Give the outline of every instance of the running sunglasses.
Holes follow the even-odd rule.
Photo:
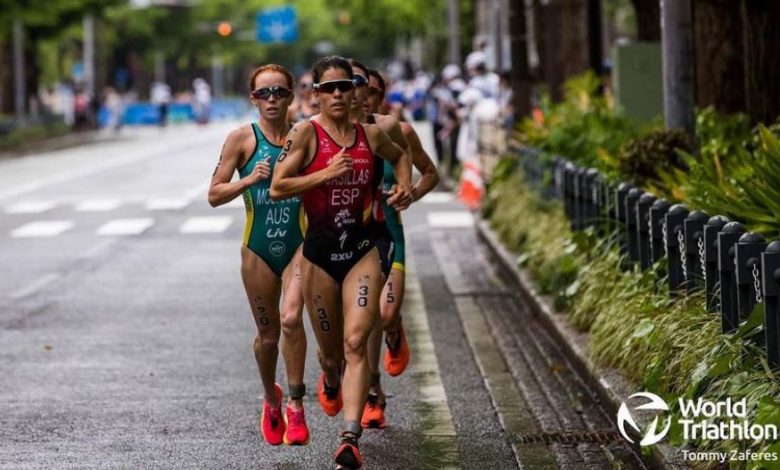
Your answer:
[[[353,79],[356,88],[359,88],[364,87],[368,85],[368,81],[366,77],[362,75],[356,74]]]
[[[250,94],[256,99],[268,100],[272,95],[280,99],[283,99],[291,95],[291,90],[283,87],[277,86],[271,87],[265,87],[253,90]]]
[[[338,79],[314,84],[313,88],[319,91],[326,93],[333,93],[337,89],[342,92],[346,92],[354,89],[355,85],[354,81],[350,79]]]

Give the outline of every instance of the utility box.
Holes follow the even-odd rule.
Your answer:
[[[661,43],[652,42],[618,45],[613,48],[614,65],[613,76],[613,84],[615,96],[615,103],[620,113],[639,122],[647,122],[659,116],[663,116],[663,76]]]

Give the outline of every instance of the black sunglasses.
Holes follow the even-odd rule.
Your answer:
[[[265,87],[253,90],[250,95],[256,99],[268,100],[272,95],[280,99],[286,98],[291,95],[291,90],[283,87],[277,86],[271,87]]]
[[[333,80],[314,84],[313,88],[321,92],[328,93],[333,93],[337,89],[342,92],[346,92],[355,89],[355,83],[350,79],[340,79],[338,80]]]
[[[367,78],[362,75],[357,74],[353,76],[353,81],[355,85],[355,87],[360,88],[368,85],[368,81]]]
[[[376,87],[368,87],[368,92],[370,96],[376,96],[380,97],[384,94],[384,90],[380,88]]]

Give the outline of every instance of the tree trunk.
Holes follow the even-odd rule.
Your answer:
[[[769,123],[775,122],[780,114],[780,59],[780,31],[778,24],[780,20],[780,4],[775,0],[743,0],[742,5],[744,57],[745,95],[746,104],[745,108],[754,123],[758,122]]]
[[[14,90],[12,50],[10,36],[0,39],[0,114],[13,114],[14,110],[14,99],[13,88]]]
[[[700,107],[714,106],[717,111],[728,114],[745,111],[745,79],[743,29],[741,18],[741,0],[694,0],[693,5],[694,39],[695,48],[696,104]]]
[[[509,0],[510,14],[509,20],[511,43],[511,86],[513,93],[513,108],[516,119],[529,115],[531,111],[531,105],[530,100],[532,85],[529,72],[528,59],[528,49],[525,6],[525,0]]]
[[[635,10],[637,26],[637,39],[641,42],[661,42],[660,0],[631,0]]]
[[[540,44],[540,56],[544,54],[544,59],[539,61],[544,65],[542,69],[551,96],[554,101],[561,101],[563,97],[563,83],[568,78],[586,71],[589,65],[588,52],[587,10],[585,0],[550,0],[547,5],[541,6],[542,14],[542,24],[540,28],[544,35],[543,40]]]

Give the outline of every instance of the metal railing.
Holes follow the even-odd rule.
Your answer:
[[[704,291],[707,310],[720,315],[722,333],[735,333],[742,321],[746,320],[756,305],[763,305],[764,336],[750,339],[765,348],[770,367],[780,370],[780,241],[766,242],[760,234],[746,231],[742,224],[720,215],[709,215],[681,204],[673,204],[627,182],[614,182],[595,169],[581,167],[566,158],[545,159],[537,149],[512,147],[512,151],[518,156],[527,182],[537,190],[548,191],[561,200],[573,231],[594,227],[600,234],[617,233],[621,252],[630,265],[646,270],[664,258],[670,296],[675,297],[698,291]]]

